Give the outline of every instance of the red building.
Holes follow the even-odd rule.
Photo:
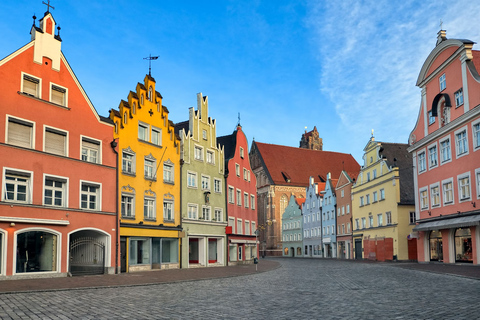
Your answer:
[[[417,82],[422,91],[420,109],[416,125],[410,136],[410,146],[408,150],[413,156],[416,211],[417,225],[414,229],[418,247],[418,261],[424,262],[433,261],[442,261],[446,263],[466,262],[480,265],[480,104],[480,51],[472,50],[474,42],[462,39],[447,39],[445,30],[441,30],[438,34],[436,46],[429,55],[422,67]]]
[[[255,233],[257,229],[256,191],[256,179],[251,169],[248,150],[248,145],[246,137],[239,124],[235,131],[230,135],[218,137],[217,142],[224,147],[226,174],[227,209],[228,225],[226,228],[228,253],[228,265],[232,265],[248,263],[253,263],[253,259],[258,256],[258,248]]]
[[[2,190],[0,202],[0,278],[21,278],[66,276],[69,271],[73,274],[114,272],[116,264],[117,221],[116,216],[116,156],[111,146],[113,125],[108,119],[99,116],[61,51],[61,39],[55,28],[56,22],[49,11],[36,24],[34,16],[30,42],[0,61],[0,120],[0,163]]]

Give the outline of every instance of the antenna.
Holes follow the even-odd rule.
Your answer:
[[[160,57],[158,56],[154,56],[152,57],[150,53],[149,57],[143,58],[144,60],[148,60],[149,62],[149,76],[151,76],[151,61],[154,60],[156,60]]]

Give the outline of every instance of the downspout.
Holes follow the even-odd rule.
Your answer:
[[[116,140],[117,139],[113,139],[110,144],[114,153],[115,153],[116,157],[116,187],[115,191],[116,197],[115,196],[116,202],[116,218],[115,239],[115,270],[115,274],[118,274],[118,264],[119,236],[119,207],[118,202],[119,198],[118,194],[119,190],[119,173],[118,169],[119,165],[118,160],[119,162],[119,155],[117,151],[116,152],[116,148],[118,144]]]

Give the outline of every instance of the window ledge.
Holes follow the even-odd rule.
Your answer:
[[[174,181],[168,181],[164,180],[162,181],[166,184],[174,185],[175,184]]]
[[[70,110],[70,108],[65,106],[60,105],[46,100],[33,96],[29,94],[18,91],[17,92],[18,94],[22,96],[28,97],[28,98],[43,102],[53,106],[61,108],[65,110]]]
[[[158,180],[156,178],[152,177],[145,176],[145,180],[153,181],[155,182]]]
[[[122,174],[133,177],[136,177],[136,173],[131,173],[126,171],[122,171]]]
[[[152,218],[144,217],[144,221],[151,222],[156,222],[157,221],[156,218]]]
[[[159,145],[152,143],[148,141],[137,138],[139,142],[141,142],[149,145],[152,146],[162,149],[160,148],[164,148],[160,145]]]
[[[121,219],[134,220],[135,220],[135,216],[123,216],[122,214]]]

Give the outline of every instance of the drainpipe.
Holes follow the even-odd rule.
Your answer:
[[[115,191],[116,197],[115,196],[116,202],[116,218],[115,239],[115,274],[118,274],[118,264],[119,236],[119,209],[118,202],[119,198],[118,194],[119,188],[119,177],[118,179],[119,174],[118,169],[119,165],[118,163],[119,159],[119,155],[117,151],[116,152],[116,148],[118,144],[116,140],[117,139],[113,139],[110,144],[114,153],[115,153],[116,157],[116,187]]]

